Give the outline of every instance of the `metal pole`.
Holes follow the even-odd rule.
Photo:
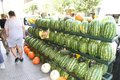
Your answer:
[[[4,14],[4,11],[3,0],[1,0],[2,11]]]

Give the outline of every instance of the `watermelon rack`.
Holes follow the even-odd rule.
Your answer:
[[[58,46],[62,48],[65,48],[74,53],[79,53],[80,55],[90,59],[94,60],[98,62],[106,65],[109,65],[113,62],[110,62],[103,60],[102,59],[91,56],[88,54],[83,53],[79,51],[75,51],[74,49],[69,48],[64,45],[61,45],[49,40],[43,40],[44,42],[50,45],[53,45]]]
[[[55,31],[60,32],[67,34],[79,36],[81,36],[85,38],[91,38],[89,39],[99,40],[103,42],[114,42],[117,38],[118,40],[118,36],[116,36],[112,39],[105,38],[103,37],[93,36],[89,34],[86,34],[74,32],[67,31],[56,29],[50,28],[51,31]],[[39,28],[43,29],[44,30],[50,29],[45,27],[40,26]]]
[[[53,60],[46,56],[42,53],[41,53],[37,50],[30,46],[28,45],[30,44],[25,43],[25,45],[29,46],[31,50],[37,52],[38,53],[45,58],[45,62],[51,61],[52,63],[60,68],[66,72],[70,75],[74,77],[78,80],[82,80],[80,78],[76,76],[73,72],[69,72],[68,69],[67,71],[65,67],[61,67],[59,64],[54,62]],[[107,72],[104,76],[103,74],[102,80],[111,80],[112,78],[112,74],[108,73]]]
[[[94,57],[89,55],[89,54],[86,54],[79,51],[73,50],[73,49],[69,48],[64,45],[60,45],[59,44],[49,40],[41,40],[48,44],[50,46],[59,48],[60,47],[60,48],[65,48],[72,52],[79,53],[81,55],[85,57],[94,60],[100,63],[105,64],[105,65],[109,65],[113,63],[113,61],[112,62],[108,62],[108,61],[102,60],[99,57]],[[100,40],[104,42],[111,42],[118,38],[117,36],[114,39],[106,39],[107,38],[95,37],[95,36],[92,36],[88,34],[81,34],[81,33],[78,34],[78,33],[75,33],[75,32],[70,32],[70,31],[61,31],[62,30],[52,29],[50,28],[51,31],[63,32],[62,33],[71,34],[71,35],[82,36],[82,37],[90,38],[90,39],[94,39],[94,40]],[[102,80],[111,80],[112,77],[112,74],[109,74],[109,72],[107,74],[104,75],[105,77],[104,76]],[[46,28],[46,27],[38,27],[44,30],[48,30],[49,28]],[[36,35],[34,35],[34,36],[32,35],[31,36],[36,37],[36,38],[41,39],[39,37],[36,37]],[[68,72],[69,74],[73,74]],[[64,68],[63,69],[64,70]],[[67,72],[67,71],[66,71]],[[80,79],[79,79],[80,80]]]

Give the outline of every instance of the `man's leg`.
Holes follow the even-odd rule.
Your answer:
[[[18,52],[20,56],[20,60],[22,63],[23,59],[23,50],[22,46],[17,46]]]
[[[15,58],[15,62],[18,62],[19,59],[16,55],[16,47],[12,47],[10,48],[12,53]]]

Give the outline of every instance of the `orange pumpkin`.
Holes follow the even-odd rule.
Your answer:
[[[84,17],[83,19],[83,16],[79,15],[76,15],[75,18],[76,20],[83,21]]]
[[[56,80],[68,80],[64,77],[60,77]]]
[[[27,47],[28,46],[24,46],[24,52],[25,50]]]
[[[27,54],[31,51],[30,50],[29,48],[25,48],[24,50],[27,55],[29,55]]]
[[[39,57],[35,57],[32,62],[34,65],[35,63],[35,65],[40,63],[40,58]]]
[[[34,52],[30,51],[28,54],[28,57],[31,59],[33,59],[35,56]]]
[[[28,48],[28,46],[24,46],[24,48]]]

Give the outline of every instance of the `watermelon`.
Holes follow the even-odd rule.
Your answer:
[[[72,19],[68,19],[64,22],[66,22],[65,31],[72,31],[73,25],[72,27],[73,20]]]
[[[87,51],[88,47],[88,43],[89,39],[87,38],[82,38],[79,43],[78,47],[80,52],[85,53],[89,52]]]
[[[68,61],[70,58],[70,56],[68,55],[66,55],[62,57],[60,64],[61,67],[65,67],[66,66]]]
[[[89,66],[87,62],[80,62],[79,65],[78,63],[74,69],[74,73],[78,76],[77,77],[81,78],[85,77],[85,75],[87,71],[89,68]]]
[[[89,25],[88,21],[85,20],[81,22],[81,24],[80,29],[81,33],[86,34],[88,33],[88,26],[89,28],[88,23]]]
[[[90,26],[89,30],[90,29],[89,31],[91,35],[96,36],[100,36],[101,23],[100,20],[94,19],[90,24],[89,28]]]
[[[70,58],[65,66],[66,68],[69,72],[73,72],[74,69],[78,62],[76,58]]]
[[[65,27],[65,21],[64,20],[60,20],[59,23],[59,30],[65,30],[66,25]]]
[[[101,42],[98,50],[98,55],[99,53],[100,58],[106,61],[111,61],[115,60],[116,56],[116,52],[117,46],[116,42],[108,43],[110,42]]]
[[[98,48],[100,44],[100,41],[96,40],[89,40],[88,47],[88,53],[93,56],[99,56],[98,53]]]
[[[57,20],[56,19],[54,26],[55,26],[54,29],[59,29],[60,25],[58,24],[61,23]]]
[[[38,27],[42,26],[43,19],[39,19],[37,25]]]
[[[32,37],[26,36],[25,38],[25,42],[29,42],[29,41],[31,38]]]
[[[69,47],[77,51],[78,49],[79,37],[73,36],[70,40],[70,44],[71,46]]]
[[[33,48],[37,49],[37,45],[39,42],[39,40],[37,39],[32,46]]]
[[[55,29],[55,20],[51,19],[50,22],[50,27],[51,29]]]
[[[108,66],[104,64],[98,64],[102,69],[102,75],[105,75],[106,74],[108,70]]]
[[[36,19],[35,23],[36,27],[38,27],[39,19]]]
[[[51,53],[50,51],[49,53],[49,57],[51,60],[55,58],[56,56],[54,55],[58,52],[57,51],[52,49]]]
[[[107,22],[103,22],[101,25],[101,36],[105,38],[112,39],[116,36],[117,32],[116,34],[116,30],[117,26],[116,23],[115,23],[111,21],[105,21]]]
[[[102,80],[102,68],[100,66],[96,65],[95,65],[90,68],[88,70],[85,75],[85,80]]]
[[[71,25],[72,25],[72,32],[78,32],[79,34],[80,30],[81,22],[76,20],[74,20]]]

